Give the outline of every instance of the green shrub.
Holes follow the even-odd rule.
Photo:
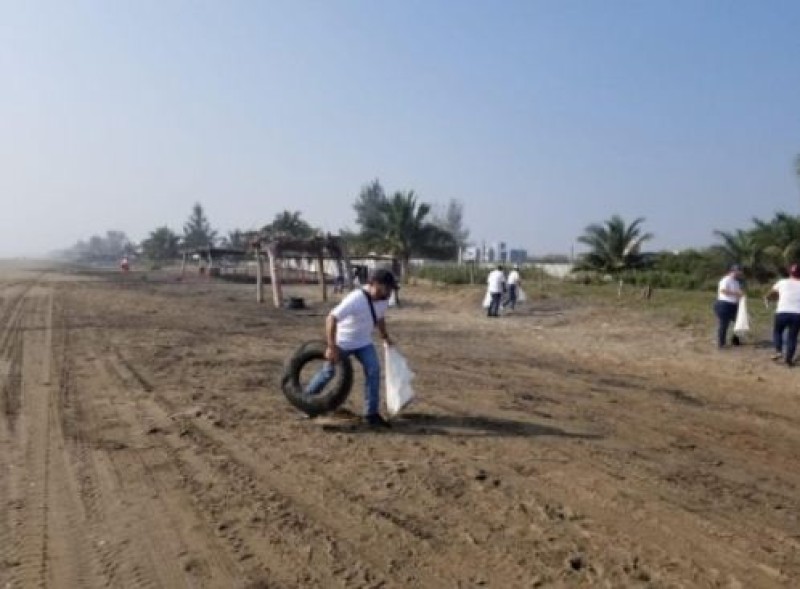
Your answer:
[[[485,284],[488,274],[488,269],[476,267],[471,268],[467,265],[450,264],[446,265],[434,265],[417,267],[413,269],[413,275],[418,278],[432,281],[436,283],[451,284],[469,284],[473,282],[476,284]]]

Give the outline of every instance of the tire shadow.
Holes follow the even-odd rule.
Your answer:
[[[335,432],[413,435],[435,435],[457,437],[528,437],[549,436],[593,440],[604,438],[597,434],[573,433],[554,427],[531,422],[481,416],[448,415],[417,412],[408,412],[391,420],[391,428],[373,428],[362,422],[323,425],[323,430]]]

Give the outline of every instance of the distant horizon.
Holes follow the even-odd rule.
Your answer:
[[[51,260],[55,259],[63,252],[75,246],[81,241],[86,242],[93,236],[105,236],[107,231],[121,231],[130,239],[133,244],[138,245],[148,237],[149,233],[138,239],[134,238],[127,232],[119,228],[112,228],[107,230],[94,232],[78,239],[71,244],[48,251],[26,251],[4,253],[0,252],[0,260],[29,259]],[[578,242],[579,233],[566,250],[558,251],[543,250],[535,251],[528,247],[505,241],[508,250],[526,250],[529,257],[538,258],[553,256],[577,257],[588,250],[585,246]],[[665,247],[657,245],[657,234],[653,240],[645,242],[642,252],[646,253],[669,252],[678,252],[690,250],[702,250],[721,244],[721,239],[715,238],[713,234],[707,243],[701,244],[686,245],[681,247]],[[467,246],[481,247],[483,243],[488,247],[504,241],[500,239],[492,239],[478,240],[470,238],[467,242]],[[228,232],[240,228],[222,229],[215,227],[212,222],[212,228],[218,231],[218,244],[221,236],[226,236]],[[747,229],[749,224],[744,226],[731,228],[718,228],[722,231],[734,231],[738,229]],[[762,220],[769,220],[777,213],[782,211],[776,211],[771,215],[762,217]],[[182,231],[167,226],[181,237]],[[340,231],[330,231],[334,235],[339,235]],[[646,232],[648,228],[646,221],[643,227]],[[628,223],[634,219],[625,219]],[[596,221],[602,223],[605,219]],[[160,224],[156,227],[164,226]]]

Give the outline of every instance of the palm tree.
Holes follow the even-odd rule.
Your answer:
[[[762,248],[765,259],[779,272],[781,268],[800,261],[800,218],[784,212],[778,212],[772,220],[768,222],[763,221],[757,218],[753,219],[755,227],[752,231],[754,240]]]
[[[719,248],[722,252],[728,265],[737,264],[741,266],[744,274],[762,279],[767,273],[764,264],[764,251],[754,232],[739,229],[734,232],[728,232],[715,230],[714,234],[722,240]]]
[[[457,246],[452,235],[434,224],[426,220],[431,210],[430,205],[418,202],[417,198],[413,191],[395,193],[381,203],[380,213],[362,226],[362,236],[366,242],[373,246],[390,252],[400,260],[403,281],[408,281],[410,260],[413,255],[436,257],[454,257],[457,251]]]
[[[578,241],[589,247],[590,251],[584,255],[576,267],[577,270],[590,270],[614,273],[637,267],[642,264],[641,247],[643,243],[653,238],[653,233],[642,233],[641,226],[645,219],[640,217],[636,219],[629,225],[618,215],[614,215],[603,224],[592,224],[586,227],[583,235],[579,237]]]

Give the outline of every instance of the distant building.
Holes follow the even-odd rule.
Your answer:
[[[500,263],[504,263],[508,262],[508,254],[506,242],[496,242],[489,247],[493,254],[493,258],[489,261]]]
[[[528,259],[528,255],[527,250],[523,249],[510,249],[508,256],[508,260],[510,263],[517,264],[525,263]]]
[[[482,264],[496,265],[499,264],[521,264],[528,261],[528,250],[520,248],[509,249],[507,242],[503,241],[496,241],[488,244],[485,242],[479,246],[469,246],[463,250],[462,259],[464,261],[474,260]]]
[[[484,242],[481,248],[481,252],[480,261],[484,263],[490,263],[494,262],[495,258],[495,251],[491,245],[487,246],[488,245]]]

